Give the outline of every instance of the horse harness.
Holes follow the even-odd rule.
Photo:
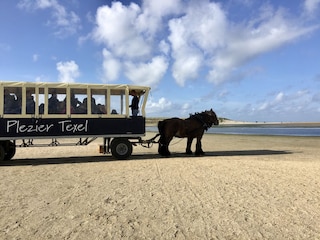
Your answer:
[[[205,114],[194,114],[196,115],[191,115],[190,118],[194,118],[195,119],[201,123],[203,124],[201,128],[203,127],[206,132],[212,125],[212,123],[208,123],[204,120],[204,116],[203,115]],[[196,129],[194,130],[192,131],[194,131],[198,130]]]

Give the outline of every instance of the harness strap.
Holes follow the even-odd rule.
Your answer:
[[[207,123],[203,120],[203,117],[199,114],[197,115],[192,116],[197,120],[201,122],[203,125],[202,127],[207,131],[212,125],[211,123],[211,125]]]

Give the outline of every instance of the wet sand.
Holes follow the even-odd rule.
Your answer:
[[[172,156],[168,158],[157,155],[157,144],[150,148],[134,147],[132,157],[128,160],[115,160],[109,155],[99,155],[98,148],[99,141],[87,146],[23,148],[18,148],[13,161],[0,163],[0,239],[197,239],[320,239],[320,137],[284,137],[205,134],[203,141],[203,148],[206,153],[203,157],[187,156],[183,154],[187,140],[174,139],[170,148]],[[149,133],[147,139],[155,134]]]

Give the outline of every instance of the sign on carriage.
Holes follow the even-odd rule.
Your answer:
[[[26,133],[27,134],[37,133],[52,134],[55,132],[59,135],[62,133],[84,133],[88,132],[88,120],[82,120],[82,123],[75,123],[71,120],[64,120],[56,122],[43,124],[38,120],[37,120],[32,124],[24,124],[19,120],[9,120],[5,123],[7,124],[6,128],[6,134],[14,133],[17,134],[22,134]]]

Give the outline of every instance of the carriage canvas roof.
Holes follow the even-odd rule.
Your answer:
[[[62,88],[74,88],[85,89],[89,88],[94,89],[105,89],[120,90],[127,89],[132,90],[136,90],[139,94],[143,94],[144,92],[145,91],[150,89],[150,87],[144,86],[133,85],[125,84],[98,84],[76,83],[67,83],[35,82],[28,82],[6,81],[0,81],[0,85],[13,88],[18,87],[35,87]]]

